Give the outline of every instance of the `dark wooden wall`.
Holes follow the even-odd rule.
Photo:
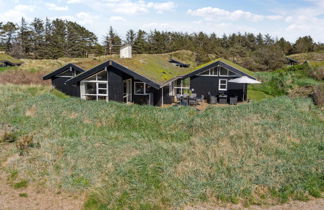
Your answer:
[[[79,85],[77,86],[69,86],[65,85],[65,82],[71,78],[65,77],[67,78],[59,77],[53,77],[52,79],[52,83],[53,87],[54,87],[60,91],[66,94],[67,95],[76,97],[80,97],[80,89]]]
[[[123,102],[123,74],[119,71],[112,67],[110,68],[108,68],[108,74],[109,96],[109,100],[120,102]]]
[[[212,93],[211,94],[211,95],[216,96],[220,94],[219,87],[219,79],[225,79],[229,80],[234,78],[236,77],[228,77],[198,76],[194,76],[190,78],[190,89],[194,89],[193,93],[196,93],[198,97],[201,97],[201,95],[204,95],[205,99],[208,95],[208,92]],[[238,96],[238,100],[243,102],[243,96],[242,98],[243,93],[243,89],[244,85],[242,84],[232,83],[228,82],[227,91],[221,91],[230,96]]]
[[[164,88],[163,86],[163,104],[172,104],[173,102],[173,96],[169,96],[169,86],[165,86]],[[162,88],[160,89],[155,89],[154,94],[154,98],[153,103],[154,101],[153,105],[157,106],[161,106],[162,104]]]

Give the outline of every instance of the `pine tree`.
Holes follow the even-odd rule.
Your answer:
[[[46,51],[45,44],[45,30],[44,23],[41,19],[37,18],[36,17],[32,23],[31,22],[32,38],[32,51],[34,55],[34,58],[44,58],[44,52]]]
[[[112,55],[110,54],[117,53],[119,51],[121,44],[121,39],[114,31],[112,27],[113,26],[110,26],[109,31],[105,38],[105,42],[104,42],[106,50],[106,54]]]
[[[135,39],[133,48],[136,53],[140,54],[147,53],[148,47],[148,43],[146,38],[147,34],[145,31],[141,30],[139,30],[136,34],[136,39]]]
[[[314,46],[315,46],[313,39],[309,36],[305,36],[303,37],[299,37],[301,38],[297,39],[295,44],[294,45],[294,53],[303,53],[310,52],[314,50]]]
[[[136,37],[136,32],[135,34],[134,30],[130,29],[132,30],[127,31],[126,36],[126,44],[134,45],[134,44]]]
[[[18,27],[12,22],[8,22],[2,26],[2,31],[5,50],[8,54],[11,51],[13,43],[13,39],[15,39],[16,31],[17,33]]]
[[[66,44],[67,46],[66,39],[66,26],[65,21],[58,19],[54,19],[56,20],[52,21],[52,27],[50,39],[48,44],[51,51],[52,52],[51,55],[52,58],[58,58],[67,55],[67,51]]]
[[[29,27],[24,18],[21,19],[21,24],[19,28],[18,39],[19,40],[18,42],[22,51],[21,53],[23,56],[27,56],[31,51],[32,45],[31,35],[31,31]]]

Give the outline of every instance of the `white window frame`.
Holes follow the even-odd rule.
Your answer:
[[[135,81],[134,84],[134,95],[143,95],[141,96],[145,95],[145,96],[150,94],[148,93],[146,93],[146,85],[148,85],[144,82],[139,81]],[[140,94],[138,93],[136,93],[136,84],[143,84],[144,86],[144,92]]]
[[[228,80],[226,79],[219,79],[219,85],[218,90],[223,91],[227,91],[228,89]],[[221,88],[221,85],[225,85],[220,82],[222,81],[226,81],[226,88]]]
[[[169,96],[175,96],[174,86],[174,82],[170,82],[169,85]]]
[[[220,67],[219,70],[219,77],[228,77],[229,75],[229,70],[223,67]],[[222,68],[226,70],[227,74],[226,72],[226,75],[221,75],[221,70]]]
[[[199,74],[198,76],[203,76],[214,77],[218,77],[219,73],[219,67],[217,66],[218,67],[213,67]],[[212,70],[216,71],[216,74],[211,74]],[[208,70],[208,75],[205,74],[205,75],[202,74],[207,72]]]
[[[96,80],[85,80],[81,81],[80,87],[81,89],[81,97],[82,99],[86,99],[86,96],[95,96],[97,101],[99,100],[99,97],[106,97],[106,100],[108,103],[109,99],[109,88],[108,75],[107,68],[105,68],[105,70],[107,74],[107,81],[103,80],[98,80],[98,74],[102,73],[102,71],[95,74]],[[86,91],[86,84],[89,83],[95,83],[96,87],[96,94],[87,94]],[[99,94],[99,90],[106,90],[106,94]],[[101,88],[100,89],[99,84],[106,84],[106,88]],[[90,76],[93,77],[93,76],[94,75]]]
[[[188,90],[191,88],[189,87],[184,87],[183,84],[183,80],[181,80],[180,87],[173,87],[174,89],[174,93],[178,92],[176,90],[176,89],[180,89],[180,94],[183,95],[184,94],[184,90]]]
[[[133,95],[132,80],[133,82],[132,78],[124,80],[123,81],[123,85],[126,85],[126,93],[127,94],[123,95],[123,99],[126,99],[126,103],[132,102],[133,100]],[[127,92],[127,88],[129,84],[129,89]]]
[[[71,78],[76,76],[76,72],[74,69],[73,70],[71,66],[70,68],[64,71],[57,76],[59,78]],[[59,75],[64,73],[68,71],[72,71],[72,76],[59,76]]]

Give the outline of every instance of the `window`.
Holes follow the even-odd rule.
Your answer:
[[[57,77],[66,77],[70,78],[74,76],[76,76],[75,71],[70,68],[70,69],[67,70],[57,75]]]
[[[228,70],[224,68],[220,68],[219,75],[220,76],[228,76]]]
[[[86,89],[86,94],[88,95],[92,94],[96,94],[96,83],[85,83]]]
[[[189,88],[190,80],[188,79],[184,80],[178,80],[173,83],[175,83],[173,89],[174,87],[174,89],[173,93],[182,95],[187,92],[189,92],[190,86]]]
[[[200,74],[200,76],[218,76],[218,67],[213,67],[215,68],[212,68]]]
[[[218,69],[217,68],[213,68],[211,69],[210,70],[210,75],[213,76],[218,76]]]
[[[153,89],[150,85],[146,84],[145,92],[146,94],[151,93],[153,93]]]
[[[208,70],[200,74],[202,76],[209,76],[210,74],[210,70]]]
[[[94,82],[99,81],[106,81],[104,82],[108,81],[108,72],[105,70],[102,71],[92,76],[87,78],[87,79],[84,80],[87,81],[92,81]]]
[[[143,82],[134,82],[134,95],[148,95],[149,93],[153,93],[153,87]]]
[[[143,82],[135,82],[134,85],[134,94],[137,95],[145,95],[145,83]]]
[[[81,93],[81,97],[82,99],[91,100],[104,100],[108,101],[109,100],[108,95],[108,75],[106,70],[104,70],[92,76],[81,82],[80,89]]]
[[[219,90],[226,91],[227,89],[227,79],[220,79],[219,82]]]
[[[174,82],[170,82],[172,83],[169,83],[169,96],[174,96],[175,95],[174,86]]]
[[[100,81],[107,81],[107,71],[103,71],[97,74],[97,80]]]
[[[235,76],[236,74],[234,72],[230,71],[229,72],[229,76]]]

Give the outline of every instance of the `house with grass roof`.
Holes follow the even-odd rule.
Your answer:
[[[0,53],[0,67],[8,67],[15,66],[19,66],[23,63],[21,61],[8,55],[4,53]]]
[[[74,88],[79,91],[76,95],[85,100],[101,100],[140,104],[146,104],[159,106],[174,103],[180,96],[194,94],[200,98],[207,98],[208,95],[214,95],[225,94],[237,96],[240,101],[244,101],[246,98],[244,94],[246,87],[241,84],[229,84],[228,80],[246,76],[254,79],[252,72],[236,64],[224,59],[217,59],[202,65],[198,65],[195,61],[195,54],[189,51],[179,51],[174,53],[162,54],[147,54],[124,56],[109,56],[106,61],[88,70],[75,75],[63,82],[67,89]],[[52,73],[44,77],[44,79],[54,78]],[[61,67],[60,71],[56,70],[59,74],[65,74]],[[87,64],[81,63],[80,66],[86,66]],[[69,71],[69,68],[64,69]]]

